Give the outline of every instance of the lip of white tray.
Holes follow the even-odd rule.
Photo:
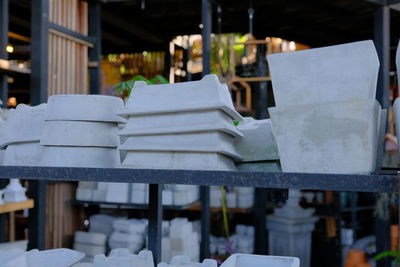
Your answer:
[[[48,115],[46,119],[50,121],[55,120],[85,121],[114,122],[123,122],[126,120],[116,114],[116,113],[124,107],[123,100],[117,97],[101,95],[85,95],[69,94],[67,95],[58,95],[50,96],[48,100]]]
[[[115,123],[101,122],[73,121],[46,121],[42,133],[42,137],[40,143],[41,145],[64,146],[96,147],[116,147],[119,145],[118,128]]]

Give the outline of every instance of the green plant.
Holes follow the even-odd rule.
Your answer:
[[[393,262],[400,263],[400,251],[385,251],[376,255],[374,258],[375,261],[378,261],[382,259],[388,257],[392,257],[393,259],[394,257]]]

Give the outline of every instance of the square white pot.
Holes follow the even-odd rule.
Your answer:
[[[241,115],[235,111],[230,93],[226,84],[221,84],[215,74],[209,74],[199,81],[177,83],[173,84],[150,85],[140,82],[135,83],[125,108],[120,114],[125,116],[129,115],[148,114],[189,111],[200,110],[219,109],[223,110],[236,120],[242,120]]]
[[[118,111],[122,109],[124,105],[123,100],[117,97],[101,95],[88,95],[66,94],[64,95],[53,95],[48,98],[48,115],[46,120],[79,121],[125,122],[125,120],[119,116],[116,115]]]
[[[41,145],[62,146],[100,147],[117,147],[119,144],[118,128],[116,123],[100,122],[76,121],[46,121],[45,123],[40,141]]]
[[[1,142],[0,146],[2,147],[8,144],[14,143],[27,142],[35,142],[40,140],[45,118],[47,113],[46,108],[46,104],[42,104],[34,107],[28,106],[24,104],[20,104],[14,109],[10,109],[8,118],[6,122],[4,127],[4,131],[3,140],[0,140]]]
[[[5,151],[3,165],[22,166],[36,166],[40,165],[40,162],[42,158],[44,150],[38,141],[35,142],[17,143],[8,144]]]
[[[376,163],[378,133],[380,117],[380,104],[374,99],[343,102],[336,102],[306,105],[301,105],[282,108],[269,108],[273,127],[274,135],[277,141],[282,169],[285,172],[326,173],[353,174],[368,174],[374,171]]]
[[[232,159],[224,155],[218,153],[194,152],[168,152],[134,151],[136,152],[129,151],[121,167],[144,169],[171,169],[194,170],[217,170],[232,171],[236,169]]]
[[[92,147],[69,147],[47,146],[43,146],[43,156],[39,166],[67,167],[82,167],[105,168],[113,168],[120,165],[120,161],[119,154],[118,150],[114,148]]]
[[[267,256],[257,255],[241,254],[234,254],[230,256],[226,260],[220,267],[245,267],[249,266],[254,267],[263,267],[267,266],[276,267],[300,267],[300,261],[297,257]]]
[[[106,235],[102,233],[96,233],[90,232],[76,231],[74,237],[74,242],[76,243],[80,243],[96,245],[103,246],[106,244],[107,239],[107,235]]]
[[[78,187],[76,190],[76,198],[77,200],[86,201],[91,201],[93,198],[93,193],[94,189],[80,188]]]
[[[357,42],[325,47],[294,52],[290,52],[268,55],[268,63],[271,74],[273,90],[275,102],[277,107],[285,107],[289,106],[325,102],[348,101],[359,99],[364,99],[375,98],[379,65],[379,59],[374,44],[372,40]]]
[[[243,162],[253,161],[274,160],[279,159],[279,156],[275,139],[273,135],[272,130],[271,122],[269,119],[261,120],[256,120],[250,117],[246,117],[237,127],[245,137],[241,138],[235,138],[235,145],[238,151],[242,158]]]
[[[103,254],[106,252],[106,248],[105,245],[94,245],[82,243],[79,243],[75,242],[73,246],[74,250],[76,250],[85,253],[87,257],[88,256],[94,257],[94,256],[99,254]]]
[[[151,135],[133,136],[128,138],[123,144],[118,147],[119,150],[132,151],[169,151],[200,152],[215,152],[223,154],[240,161],[241,158],[234,145],[234,139],[232,136],[222,132],[201,132],[193,133],[173,134]]]
[[[238,136],[243,136],[240,132],[234,125],[233,119],[228,114],[221,110],[215,109],[210,110],[188,111],[184,112],[166,113],[141,115],[129,116],[126,126],[118,134],[124,136],[151,134],[186,133],[204,131],[223,131],[237,137]]]

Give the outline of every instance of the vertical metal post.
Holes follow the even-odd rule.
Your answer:
[[[354,243],[357,239],[357,209],[356,205],[357,199],[357,193],[355,192],[351,192],[350,195],[351,199],[350,200],[351,220],[351,222],[353,233],[353,241]]]
[[[6,48],[9,42],[8,36],[9,20],[9,0],[0,0],[0,58],[3,59],[8,59],[8,53],[6,50]],[[0,75],[0,96],[4,107],[7,107],[7,102],[9,93],[8,92],[8,88],[7,75],[1,74]]]
[[[163,212],[162,207],[162,185],[156,184],[150,184],[149,189],[149,213],[148,217],[149,221],[148,236],[148,244],[149,250],[151,250],[153,254],[154,262],[155,266],[161,262],[161,250],[162,228],[162,216]]]
[[[267,103],[268,89],[268,85],[266,81],[262,81],[257,83],[257,89],[256,94],[257,100],[255,110],[257,119],[264,119],[268,117]],[[267,64],[265,54],[266,53],[265,46],[264,44],[260,44],[258,45],[257,46],[257,76],[259,77],[263,77],[267,76]]]
[[[255,207],[255,229],[254,252],[256,254],[263,255],[267,254],[267,243],[268,237],[267,239],[266,222],[266,206],[267,194],[267,190],[263,188],[255,188],[255,199],[254,203]]]
[[[98,63],[89,69],[90,81],[90,94],[99,94],[101,89],[101,6],[99,1],[89,1],[89,35],[95,38],[95,45],[91,48],[89,48],[89,61]]]
[[[202,33],[202,44],[203,48],[202,55],[202,61],[203,67],[202,76],[204,76],[210,73],[211,67],[211,37],[210,37],[212,29],[212,5],[210,0],[202,0],[202,26],[203,24]]]
[[[201,186],[200,189],[200,197],[202,209],[201,218],[201,237],[200,254],[200,258],[202,259],[209,258],[210,251],[209,247],[210,237],[210,218],[211,220],[210,213],[210,191],[208,186]]]
[[[389,79],[390,57],[390,7],[382,5],[377,7],[374,16],[374,40],[375,44],[378,54],[380,62],[380,66],[378,80],[377,91],[376,96],[377,100],[381,103],[383,109],[387,109],[389,105],[389,85],[390,81]]]
[[[31,55],[31,65],[35,67],[31,71],[31,79],[30,102],[34,105],[47,102],[48,90],[48,8],[49,0],[32,0],[31,45],[31,51],[35,51]],[[45,248],[46,200],[46,182],[41,180],[42,181],[30,181],[29,190],[30,197],[34,198],[35,202],[35,207],[29,211],[29,238],[28,249],[43,249]]]
[[[32,0],[31,8],[32,6],[31,39],[31,51],[35,51],[31,55],[31,65],[34,66],[31,71],[31,79],[30,102],[34,105],[47,102],[48,90],[48,8],[49,0]]]

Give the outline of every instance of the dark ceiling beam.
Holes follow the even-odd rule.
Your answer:
[[[128,46],[133,44],[128,40],[115,35],[107,31],[103,31],[102,34],[102,39],[111,43],[115,46]]]
[[[150,33],[139,26],[135,25],[129,20],[123,18],[122,16],[112,14],[108,12],[106,8],[103,8],[103,12],[102,16],[104,21],[111,25],[135,36],[143,40],[145,40],[151,43],[162,43],[165,41],[156,35],[151,33]]]

